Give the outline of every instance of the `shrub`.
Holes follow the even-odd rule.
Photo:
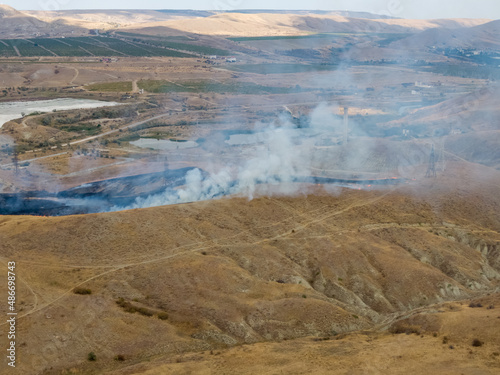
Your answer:
[[[167,320],[168,318],[168,314],[165,312],[162,312],[158,313],[158,318],[161,320]]]
[[[129,302],[126,301],[121,297],[115,301],[117,305],[123,308],[125,312],[133,313],[137,312],[145,316],[149,317],[154,315],[153,311],[144,307],[139,307],[135,306]]]
[[[114,358],[115,361],[124,361],[125,359],[124,355],[120,354],[118,356],[117,354]]]
[[[154,313],[150,310],[146,308],[142,307],[135,307],[136,311],[145,316],[147,316],[149,317],[154,315]]]
[[[96,356],[94,352],[89,352],[91,353],[88,353],[87,359],[90,361],[96,361]]]
[[[390,333],[396,334],[400,334],[404,333],[409,335],[410,334],[414,333],[418,335],[419,333],[420,335],[420,327],[415,325],[411,325],[403,322],[397,322],[397,323],[391,326],[389,330]]]
[[[478,302],[478,303],[471,302],[469,305],[470,308],[479,308],[484,306],[482,304]]]
[[[472,342],[472,346],[475,347],[481,347],[484,343],[478,339],[474,339]]]
[[[73,293],[75,294],[84,295],[88,295],[92,294],[92,293],[91,289],[79,287],[77,287],[73,289]]]

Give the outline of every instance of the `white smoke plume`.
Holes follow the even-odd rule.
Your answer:
[[[211,199],[225,195],[237,195],[253,199],[256,194],[257,186],[263,186],[258,190],[263,194],[298,194],[302,188],[297,184],[290,184],[296,176],[309,176],[311,155],[307,147],[302,147],[301,144],[304,137],[304,131],[296,129],[294,125],[282,119],[279,127],[274,123],[258,133],[260,142],[255,151],[255,156],[250,158],[239,165],[228,165],[220,168],[214,167],[207,174],[198,169],[191,170],[186,174],[185,186],[175,190],[170,190],[144,198],[138,197],[132,205],[125,207],[113,207],[111,211],[191,202]],[[271,189],[266,190],[266,186],[270,185]]]

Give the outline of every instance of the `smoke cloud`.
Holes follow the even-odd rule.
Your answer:
[[[184,186],[178,189],[169,189],[162,193],[149,196],[145,198],[138,197],[132,205],[125,207],[113,207],[111,211],[182,203],[213,199],[226,195],[237,195],[253,199],[256,194],[257,186],[260,185],[259,192],[266,195],[279,194],[285,194],[290,195],[299,194],[304,188],[297,184],[290,184],[299,176],[311,176],[311,151],[309,147],[302,145],[303,141],[307,136],[307,131],[298,128],[290,122],[284,119],[280,119],[280,126],[274,123],[265,128],[260,130],[246,137],[256,142],[253,149],[254,156],[238,164],[229,164],[222,167],[217,167],[214,162],[208,173],[197,168],[187,172]]]

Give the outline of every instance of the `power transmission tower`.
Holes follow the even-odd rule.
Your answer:
[[[436,159],[434,145],[433,143],[432,147],[429,162],[427,171],[425,177],[436,177],[436,172],[435,165]]]

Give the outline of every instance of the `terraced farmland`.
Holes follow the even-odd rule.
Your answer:
[[[82,56],[141,56],[186,57],[193,57],[193,55],[172,49],[163,48],[160,46],[147,46],[127,41],[106,37],[97,36],[93,37],[55,38],[12,39],[8,39],[0,40],[0,56],[5,57],[19,56],[24,57],[49,56],[81,57]]]
[[[175,50],[184,51],[205,55],[214,55],[227,56],[231,54],[230,51],[218,48],[202,45],[188,43],[184,43],[184,41],[189,41],[189,38],[176,36],[177,37],[167,37],[169,38],[129,33],[120,32],[116,34],[120,36],[120,37],[128,39],[133,42],[142,43],[152,46],[163,47]]]
[[[17,56],[17,54],[16,52],[10,44],[3,40],[0,40],[0,56],[10,57],[13,56]]]
[[[21,56],[31,57],[36,56],[51,56],[52,54],[48,51],[40,47],[37,43],[30,40],[24,39],[13,39],[9,40],[3,40],[4,43],[1,43],[0,55],[9,57],[12,56],[18,56],[17,50]],[[4,45],[7,44],[8,46]]]

